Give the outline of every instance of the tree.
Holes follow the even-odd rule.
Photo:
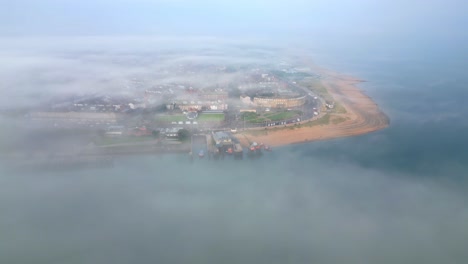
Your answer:
[[[239,88],[235,86],[230,86],[232,87],[229,87],[228,95],[230,98],[234,98],[239,99],[240,95],[241,97],[242,92]]]
[[[159,138],[160,134],[160,131],[158,130],[153,130],[152,132],[152,136],[155,138]]]
[[[183,141],[187,140],[190,136],[190,131],[186,129],[180,129],[178,132],[178,137],[180,141]]]

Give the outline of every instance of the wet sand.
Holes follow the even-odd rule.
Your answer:
[[[304,125],[309,121],[303,121],[300,128],[296,125],[292,125],[293,129],[288,127],[281,129],[264,129],[255,131],[255,133],[247,131],[239,135],[240,140],[245,146],[252,142],[261,142],[273,146],[279,146],[321,140],[353,136],[372,132],[386,128],[389,124],[389,119],[379,108],[377,104],[368,96],[363,93],[356,85],[364,81],[354,77],[341,74],[314,66],[313,68],[315,72],[321,74],[323,78],[321,82],[335,101],[346,109],[346,113],[329,113],[330,121],[328,124],[310,126],[310,127]]]

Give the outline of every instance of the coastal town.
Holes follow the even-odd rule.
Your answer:
[[[388,124],[388,119],[368,97],[355,87],[359,80],[310,65],[279,62],[276,66],[262,67],[255,65],[248,67],[237,67],[232,65],[210,66],[179,65],[173,74],[181,77],[178,82],[159,82],[143,78],[131,78],[125,83],[126,93],[62,94],[53,97],[45,103],[27,111],[23,117],[30,129],[84,135],[87,141],[78,146],[60,150],[60,154],[52,154],[63,162],[62,156],[81,157],[98,157],[131,154],[153,154],[188,153],[191,161],[201,159],[223,159],[231,156],[238,159],[259,157],[278,146],[366,133],[385,128]],[[184,74],[220,76],[228,74],[236,76],[225,81],[211,82],[206,85],[184,81]],[[51,154],[41,148],[34,153],[28,153],[29,156],[47,156],[49,161]]]
[[[235,146],[220,142],[216,135],[224,132],[228,134],[232,142],[240,140],[235,135],[252,129],[284,127],[319,117],[320,113],[333,108],[333,102],[326,102],[311,89],[299,86],[296,82],[307,79],[311,82],[317,82],[322,77],[306,69],[302,71],[283,63],[283,69],[266,69],[256,68],[239,70],[243,78],[212,87],[197,86],[190,83],[169,83],[159,84],[140,79],[132,79],[127,83],[129,94],[117,96],[110,94],[86,94],[82,95],[72,94],[53,98],[49,103],[28,113],[26,117],[31,123],[41,127],[54,128],[58,130],[80,128],[99,132],[99,136],[93,142],[96,146],[109,147],[117,145],[139,145],[139,143],[157,142],[158,146],[171,145],[181,145],[193,135],[207,134],[207,143],[216,142],[216,152],[227,153]],[[228,71],[238,71],[233,67],[202,69],[222,74]],[[183,65],[181,75],[188,71],[202,71],[200,69]]]

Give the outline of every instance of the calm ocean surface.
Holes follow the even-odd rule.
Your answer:
[[[468,258],[468,147],[467,90],[466,54],[437,54],[430,51],[377,52],[344,54],[316,50],[316,63],[340,72],[345,72],[366,80],[360,87],[378,103],[391,120],[390,128],[362,136],[278,148],[259,159],[238,161],[228,159],[220,161],[197,160],[192,164],[185,155],[118,157],[114,168],[14,175],[3,172],[0,177],[0,263],[309,263],[464,263]]]

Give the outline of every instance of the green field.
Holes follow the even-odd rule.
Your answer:
[[[197,121],[202,122],[220,122],[224,121],[225,117],[226,116],[222,113],[202,113],[197,117]]]
[[[159,115],[155,116],[155,120],[157,121],[164,122],[173,122],[186,121],[187,119],[188,118],[184,115],[182,114],[179,114],[175,115]]]
[[[264,114],[264,117],[272,121],[278,121],[290,119],[300,115],[302,113],[299,111],[283,111],[285,112],[280,112]]]
[[[244,112],[246,113],[242,113],[241,117],[245,122],[252,123],[259,123],[264,122],[267,120],[260,115],[260,114],[249,112]]]
[[[309,121],[303,124],[305,126],[310,127],[318,125],[328,125],[330,122],[330,114],[325,114],[324,116],[318,119],[311,121]]]
[[[331,121],[331,123],[336,125],[337,124],[341,123],[349,119],[344,117],[338,116],[336,117],[334,117]]]
[[[335,113],[343,114],[348,112],[347,111],[345,107],[344,107],[340,104],[336,102],[335,102],[333,110],[334,114]]]
[[[243,113],[241,117],[242,118],[247,122],[252,123],[259,123],[273,121],[278,121],[290,119],[298,116],[302,113],[299,111],[283,111],[279,112],[274,112],[262,114],[252,113]]]

